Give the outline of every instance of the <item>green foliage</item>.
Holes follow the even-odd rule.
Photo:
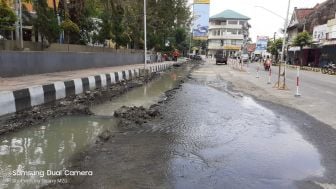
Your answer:
[[[46,0],[24,0],[33,2],[37,13],[37,17],[33,26],[40,31],[45,36],[53,41],[58,37],[60,28],[67,33],[69,43],[76,43],[87,44],[94,37],[93,41],[99,40],[102,44],[106,40],[111,40],[116,44],[116,48],[128,46],[132,48],[143,48],[144,44],[143,8],[143,0],[70,0],[68,4],[64,4],[65,0],[60,0],[59,5],[59,13],[62,21],[61,28],[57,24],[57,19],[54,12],[46,4]],[[188,46],[187,31],[190,24],[190,11],[187,0],[147,0],[147,26],[148,48],[159,50],[176,48],[182,51]],[[102,22],[98,25],[93,23],[98,17]],[[170,46],[166,47],[166,41],[169,41]],[[94,34],[99,31],[98,35]]]
[[[15,14],[12,9],[8,6],[4,0],[1,0],[0,3],[0,31],[9,31],[14,30],[13,24],[15,23],[16,19],[17,19]]]
[[[306,31],[299,33],[294,39],[293,45],[298,46],[300,46],[301,50],[304,46],[311,45],[312,41],[312,38],[310,34]]]
[[[112,26],[113,40],[116,44],[116,48],[117,50],[120,46],[124,46],[127,45],[127,38],[125,34],[125,27],[123,23],[124,19],[125,19],[124,14],[124,9],[121,4],[116,4],[112,3],[112,13],[114,13],[112,17],[111,18]]]
[[[67,18],[61,23],[61,27],[64,31],[64,32],[68,33],[72,32],[70,33],[79,33],[80,31],[80,30],[77,24],[76,24],[69,19],[71,18]]]
[[[190,22],[190,12],[186,0],[147,0],[147,26],[148,48],[151,49],[162,50],[167,49],[166,42],[170,41],[170,49],[176,48],[180,50],[185,49],[186,43],[186,36],[185,32]],[[104,10],[101,16],[103,22],[99,37],[101,42],[104,39],[111,39],[119,46],[124,46],[128,45],[133,48],[143,48],[144,41],[143,12],[143,0],[100,0]]]
[[[300,48],[300,53],[302,53],[302,48],[305,46],[311,45],[312,43],[312,38],[310,34],[306,31],[300,33],[294,38],[293,45],[301,47]],[[300,56],[300,65],[302,66],[303,63],[302,56]]]
[[[282,38],[278,38],[280,39],[276,39],[275,41],[270,41],[268,42],[268,46],[267,51],[273,55],[276,55],[276,57],[279,53],[279,51],[282,47],[283,40]]]
[[[102,15],[102,7],[100,1],[101,0],[84,0],[83,5],[84,7],[81,14],[79,15],[78,22],[77,24],[80,29],[80,33],[72,36],[71,37],[75,42],[79,41],[79,43],[85,45],[89,43],[91,38],[95,43],[97,41],[97,37],[98,27],[97,21],[95,21],[98,17]]]
[[[34,2],[34,7],[36,11],[37,16],[36,17],[33,21],[33,26],[35,30],[35,31],[39,31],[43,39],[44,37],[50,42],[55,42],[59,35],[60,31],[60,27],[59,27],[57,19],[54,13],[53,9],[49,8],[46,1],[44,0],[37,0],[35,4]]]

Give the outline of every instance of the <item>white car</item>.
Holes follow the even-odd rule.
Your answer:
[[[246,61],[247,63],[249,59],[249,55],[247,54],[242,54],[241,59],[243,60],[241,61],[245,63]]]

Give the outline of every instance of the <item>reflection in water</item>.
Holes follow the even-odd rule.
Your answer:
[[[97,115],[108,116],[113,115],[115,110],[119,109],[122,106],[143,106],[147,108],[151,105],[157,103],[160,99],[164,98],[164,92],[173,88],[177,85],[178,78],[185,76],[190,68],[186,67],[186,68],[177,69],[171,72],[163,73],[161,77],[141,87],[132,90],[118,98],[110,102],[98,105],[91,107],[91,111]]]
[[[5,136],[1,136],[0,141],[0,188],[35,188],[42,184],[37,182],[42,182],[45,178],[45,183],[49,177],[46,174],[46,170],[62,170],[67,165],[63,164],[74,154],[84,149],[86,145],[92,143],[101,132],[107,128],[113,129],[115,122],[113,119],[100,119],[93,117],[66,117],[64,118],[56,119],[42,125],[25,129]],[[28,176],[15,176],[14,174],[22,173],[19,171],[30,171]],[[16,181],[21,179],[24,181]],[[45,175],[40,175],[44,173]]]

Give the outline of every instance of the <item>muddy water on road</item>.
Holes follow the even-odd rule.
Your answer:
[[[126,106],[130,107],[135,106],[145,106],[143,107],[148,108],[153,104],[157,103],[161,99],[165,98],[164,93],[165,92],[177,86],[180,80],[187,74],[191,67],[187,66],[188,67],[183,67],[166,73],[162,73],[161,77],[148,83],[141,87],[133,89],[120,97],[109,102],[98,105],[92,107],[91,110],[95,115],[106,116],[112,116],[115,110],[119,109],[122,106]]]
[[[233,189],[289,189],[302,188],[306,189],[317,188],[313,183],[313,178],[323,177],[325,169],[321,164],[321,156],[318,150],[304,138],[296,128],[296,124],[286,114],[278,115],[272,110],[260,105],[250,98],[246,97],[234,96],[232,92],[227,93],[225,86],[222,90],[218,89],[226,84],[216,84],[217,81],[212,81],[210,86],[216,86],[216,88],[208,86],[207,82],[203,82],[187,81],[169,102],[160,107],[162,119],[153,120],[148,126],[153,128],[140,128],[116,136],[101,147],[92,151],[89,155],[90,159],[85,168],[94,170],[95,175],[84,180],[74,180],[73,184],[74,188],[89,189],[99,186],[101,188],[133,188],[216,189],[228,188]],[[297,182],[304,183],[303,187],[298,186]],[[304,121],[309,124],[309,118]],[[100,167],[108,167],[111,169],[104,169]],[[294,113],[288,110],[288,114]]]
[[[94,142],[99,134],[106,129],[117,132],[116,121],[111,115],[122,106],[143,106],[148,107],[162,98],[165,91],[174,88],[178,83],[182,76],[185,76],[190,67],[183,67],[164,73],[157,79],[149,83],[142,87],[132,90],[125,94],[106,103],[91,108],[99,116],[66,117],[49,121],[44,124],[24,129],[14,133],[0,136],[0,188],[37,188],[46,184],[51,181],[54,181],[53,176],[46,175],[48,170],[57,171],[67,167],[66,163],[73,155],[86,149],[86,147]],[[13,171],[17,172],[22,171],[40,171],[34,172],[32,176],[15,176]],[[44,172],[43,176],[40,175]]]
[[[95,141],[97,136],[104,130],[108,128],[113,131],[115,124],[115,120],[106,118],[104,119],[87,116],[85,117],[66,117],[53,120],[41,125],[25,129],[5,136],[1,136],[0,141],[0,188],[37,188],[48,182],[53,177],[47,175],[47,170],[57,171],[65,168],[65,164],[72,155],[82,150],[89,144]],[[28,176],[19,175],[22,171],[40,171]]]
[[[295,182],[310,178],[323,176],[324,170],[320,162],[320,156],[316,148],[304,139],[300,133],[294,129],[295,125],[283,115],[279,116],[270,110],[258,104],[250,98],[234,98],[222,91],[217,90],[209,86],[192,83],[183,84],[183,89],[166,109],[166,119],[165,127],[174,127],[176,135],[174,139],[173,154],[170,161],[171,166],[170,171],[172,188],[222,188],[257,189],[296,188]]]

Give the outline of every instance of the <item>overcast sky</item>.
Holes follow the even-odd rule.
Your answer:
[[[255,7],[256,6],[262,6],[284,17],[286,16],[288,0],[211,0],[210,9],[210,17],[221,12],[224,10],[229,9],[233,10],[251,18],[250,23],[252,27],[250,31],[250,36],[254,42],[257,36],[273,36],[276,31],[279,37],[279,29],[284,27],[284,20],[272,14],[261,8]],[[290,17],[295,7],[302,8],[309,8],[314,6],[318,3],[324,2],[326,0],[291,0]],[[189,0],[190,3],[194,1]]]

